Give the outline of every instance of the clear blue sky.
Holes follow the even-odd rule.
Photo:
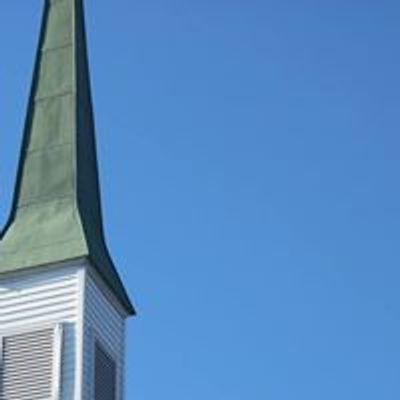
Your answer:
[[[400,1],[234,0],[87,0],[87,14],[106,230],[111,251],[139,311],[138,318],[129,322],[127,400],[171,399],[176,400],[355,400],[398,400],[400,396],[400,28]],[[41,0],[2,0],[0,22],[0,220],[4,222],[9,209],[39,23]]]

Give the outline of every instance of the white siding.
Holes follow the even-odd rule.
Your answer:
[[[117,400],[123,400],[124,360],[125,322],[125,318],[110,301],[108,296],[104,294],[106,289],[101,289],[91,274],[87,274],[85,282],[84,335],[84,357],[83,388],[83,400],[94,400],[94,343],[95,339],[100,340],[105,349],[115,360],[117,367]]]
[[[115,298],[98,278],[94,278],[94,274],[89,265],[82,261],[64,266],[58,266],[51,269],[33,271],[9,278],[0,279],[0,335],[21,331],[34,330],[46,326],[62,323],[63,327],[63,343],[61,373],[61,395],[59,400],[94,400],[94,348],[95,339],[99,340],[107,352],[115,360],[117,368],[117,400],[124,400],[124,364],[125,342],[125,323],[126,315]]]
[[[80,290],[79,282],[82,277],[83,267],[68,266],[55,268],[42,273],[38,271],[0,280],[0,334],[7,334],[11,332],[33,330],[45,325],[63,323],[64,330],[63,341],[62,368],[61,393],[61,400],[74,400],[76,380],[77,346],[79,342],[77,325],[81,319],[79,306]]]

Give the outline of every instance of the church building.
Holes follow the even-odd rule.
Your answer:
[[[0,236],[0,400],[124,400],[124,386],[125,327],[127,318],[135,314],[135,310],[120,278],[106,246],[102,221],[94,125],[86,41],[83,0],[44,0],[44,12],[24,131],[16,184],[10,217]]]

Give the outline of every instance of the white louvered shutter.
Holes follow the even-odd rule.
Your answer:
[[[107,354],[107,353],[97,341],[95,347],[95,400],[116,400],[116,392],[117,388],[116,384],[117,380],[117,372],[116,363],[111,356]]]
[[[60,344],[61,330],[58,326],[57,330],[53,328],[32,331],[25,333],[2,336],[1,341],[2,346],[1,351],[0,380],[0,400],[56,400],[55,394],[58,396],[58,390],[59,370],[60,356],[59,352],[61,349]]]

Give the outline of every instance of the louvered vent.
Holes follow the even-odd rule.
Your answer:
[[[95,349],[95,400],[116,400],[116,373],[117,373],[115,361],[111,358],[98,342],[96,342]]]
[[[0,400],[51,400],[53,391],[52,381],[54,352],[54,329],[47,329],[38,331],[15,335],[6,336],[2,337],[2,357],[0,371]]]

